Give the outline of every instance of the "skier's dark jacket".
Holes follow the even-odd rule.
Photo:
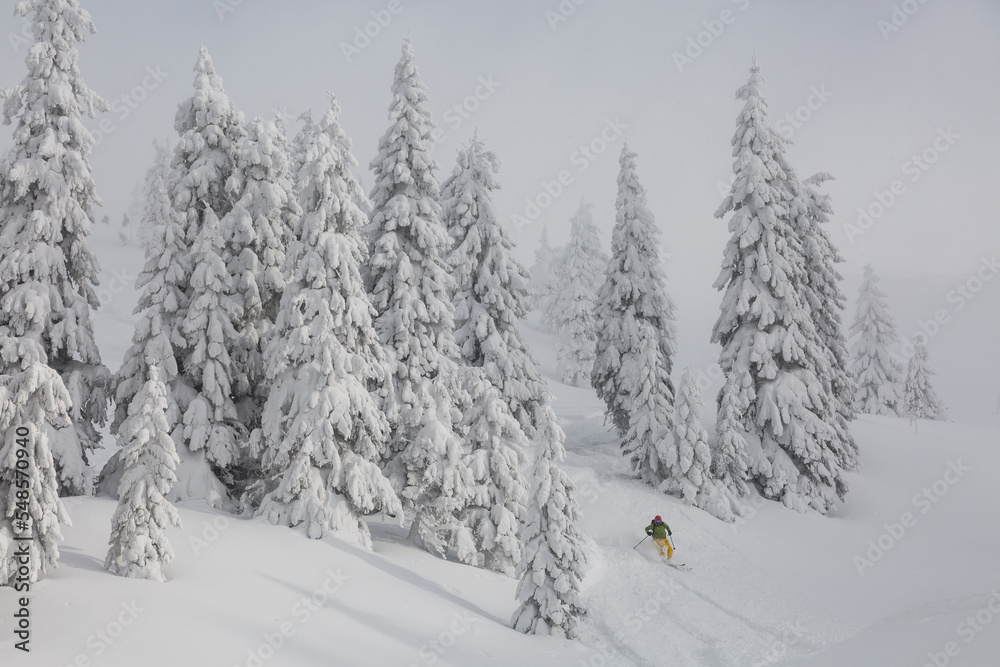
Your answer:
[[[671,532],[669,526],[664,522],[657,522],[655,521],[645,528],[645,532],[652,535],[656,539],[666,539]]]

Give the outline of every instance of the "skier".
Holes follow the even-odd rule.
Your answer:
[[[666,556],[668,560],[672,559],[673,553],[673,547],[668,537],[672,535],[670,528],[662,519],[658,514],[649,526],[646,527],[645,531],[647,535],[652,535],[659,548],[661,557]],[[666,548],[666,553],[663,552]]]

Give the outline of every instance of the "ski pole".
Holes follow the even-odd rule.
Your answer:
[[[642,540],[633,547],[633,549],[635,549],[647,539],[648,539],[649,535],[647,534]]]

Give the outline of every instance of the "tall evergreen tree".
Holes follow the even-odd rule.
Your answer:
[[[512,244],[497,220],[493,209],[491,193],[499,188],[494,175],[499,166],[497,158],[476,138],[460,153],[454,173],[442,186],[443,222],[453,238],[453,249],[449,256],[455,287],[455,337],[465,364],[482,369],[487,379],[497,388],[526,435],[533,436],[549,399],[548,389],[526,344],[517,328],[518,321],[526,315],[528,296],[526,271],[513,257]]]
[[[118,491],[119,503],[112,518],[112,532],[109,541],[110,548],[105,561],[105,569],[125,577],[165,581],[161,567],[172,562],[174,554],[166,535],[167,526],[181,527],[180,516],[166,498],[176,477],[175,470],[179,461],[167,421],[167,391],[154,364],[148,367],[149,379],[130,404],[129,415],[120,428],[124,471]]]
[[[549,415],[543,424],[538,437],[539,445],[533,471],[534,485],[530,497],[522,536],[525,556],[524,572],[516,593],[519,606],[512,618],[512,627],[521,633],[554,635],[569,638],[577,637],[579,620],[587,614],[579,592],[587,559],[583,537],[578,528],[578,507],[575,500],[575,487],[558,465],[564,457],[564,435],[549,407]]]
[[[433,170],[437,167],[428,150],[434,125],[426,108],[427,94],[415,64],[412,45],[407,39],[395,71],[389,115],[390,125],[380,140],[378,156],[370,163],[376,177],[371,196],[372,220],[367,231],[372,250],[367,271],[373,305],[378,313],[374,324],[392,365],[395,394],[394,424],[388,455],[390,477],[408,508],[416,512],[410,536],[430,551],[441,554],[457,524],[457,513],[467,499],[467,487],[471,479],[454,426],[457,346],[454,337],[454,309],[450,299],[454,286],[444,257],[450,248],[450,238],[440,219],[439,186]]]
[[[928,355],[925,343],[919,339],[914,342],[914,351],[909,360],[904,386],[904,399],[907,416],[914,419],[948,420],[947,410],[931,384],[930,377],[936,373],[929,368]]]
[[[373,325],[374,311],[365,292],[359,270],[365,252],[359,231],[368,219],[350,197],[356,181],[350,169],[357,164],[339,127],[339,107],[335,101],[303,148],[303,161],[299,178],[303,211],[287,256],[288,283],[281,298],[274,335],[270,337],[265,357],[270,393],[264,408],[262,429],[253,439],[262,456],[265,473],[275,481],[256,513],[276,524],[303,525],[309,537],[318,538],[330,532],[370,548],[371,538],[362,516],[377,511],[401,516],[402,505],[378,465],[389,437],[389,423],[369,388],[388,383],[390,371]]]
[[[258,118],[247,125],[246,134],[239,142],[237,160],[227,185],[235,200],[232,209],[220,223],[227,243],[223,256],[233,280],[234,297],[243,315],[233,322],[237,337],[229,343],[233,372],[232,397],[242,422],[249,432],[260,425],[261,413],[271,388],[264,372],[263,350],[272,332],[285,285],[284,275],[286,250],[292,234],[292,226],[302,211],[295,198],[283,136],[275,124]],[[259,464],[250,454],[244,442],[238,442],[238,457],[225,475],[226,481],[238,491],[245,482],[258,476]]]
[[[759,438],[762,454],[769,463],[769,471],[756,475],[755,481],[764,497],[781,500],[787,506],[802,510],[810,507],[825,514],[845,495],[847,489],[836,448],[836,430],[824,420],[832,400],[817,373],[817,367],[829,359],[821,347],[809,307],[795,284],[803,278],[805,261],[800,241],[789,220],[793,196],[788,187],[789,176],[782,168],[783,145],[767,125],[767,107],[759,91],[762,78],[755,60],[747,83],[736,95],[746,103],[739,116],[733,146],[735,179],[732,188],[715,215],[721,218],[731,212],[729,228],[732,235],[724,253],[723,266],[715,288],[725,291],[720,315],[713,330],[712,340],[721,344],[720,366],[727,376],[733,375],[742,425]]]
[[[857,392],[854,399],[854,407],[859,413],[896,416],[906,413],[900,393],[903,370],[892,355],[890,348],[898,342],[894,318],[886,303],[886,296],[881,290],[873,268],[870,264],[865,267],[863,280],[858,293],[855,318],[851,328],[852,335],[856,337],[853,347],[852,370],[857,379]]]
[[[56,568],[59,555],[58,544],[62,539],[60,524],[70,525],[70,520],[58,495],[58,472],[49,445],[53,433],[70,426],[70,395],[57,373],[47,364],[41,340],[47,314],[44,308],[25,309],[26,318],[17,323],[16,330],[0,325],[0,586],[13,585],[15,578],[35,583],[51,567]],[[43,303],[48,287],[36,282],[19,291],[22,300],[37,306]],[[28,551],[26,561],[23,552],[25,544]]]
[[[588,385],[596,354],[596,324],[594,309],[597,292],[608,258],[601,248],[597,229],[593,221],[589,205],[581,202],[580,208],[571,220],[571,237],[564,256],[560,261],[554,284],[554,294],[547,310],[546,317],[550,328],[559,332],[560,342],[557,354],[559,374],[564,383],[576,386]]]
[[[14,142],[0,167],[0,326],[9,327],[11,336],[25,336],[24,321],[36,317],[22,312],[28,308],[40,308],[42,359],[59,374],[70,396],[69,412],[73,428],[53,432],[49,443],[61,494],[78,494],[88,492],[87,452],[100,447],[99,429],[106,421],[110,372],[103,364],[94,338],[92,311],[100,306],[95,290],[100,269],[88,241],[93,221],[93,209],[99,202],[88,159],[95,140],[81,122],[82,115],[105,109],[107,104],[86,86],[79,72],[77,45],[96,29],[89,14],[74,0],[24,0],[15,9],[22,16],[30,15],[34,40],[25,59],[28,72],[22,82],[3,91],[4,124],[15,123]]]
[[[636,155],[625,146],[621,152],[616,205],[616,223],[612,233],[612,257],[604,273],[606,278],[597,293],[595,312],[597,323],[596,360],[590,382],[607,406],[606,415],[623,437],[636,420],[649,418],[647,413],[637,409],[636,400],[640,394],[661,394],[663,405],[671,407],[661,417],[669,430],[675,390],[670,378],[676,346],[674,307],[668,295],[659,254],[659,230],[646,204],[646,193],[636,174]],[[657,389],[644,388],[641,381],[654,377],[665,384]],[[662,367],[653,373],[641,366],[650,362]],[[638,346],[653,343],[657,354]]]
[[[177,324],[185,339],[185,348],[190,352],[184,362],[186,389],[192,393],[183,411],[181,439],[189,451],[196,452],[204,450],[206,458],[218,470],[223,471],[236,459],[238,443],[246,436],[246,427],[240,420],[232,399],[233,365],[229,352],[229,343],[238,337],[233,323],[241,317],[241,309],[232,296],[232,279],[222,258],[225,243],[213,210],[209,208],[191,251],[193,271],[190,281],[190,300],[184,319]]]
[[[847,347],[842,325],[842,314],[847,300],[840,287],[842,278],[836,266],[844,261],[825,228],[832,214],[831,198],[818,190],[818,186],[833,177],[823,172],[800,182],[781,151],[777,158],[786,177],[791,199],[789,207],[791,225],[802,251],[802,277],[793,281],[810,313],[816,336],[815,345],[804,346],[807,351],[824,355],[819,359],[811,359],[807,364],[824,386],[821,416],[832,429],[834,434],[828,445],[843,469],[854,470],[860,465],[858,448],[848,426],[855,417],[853,406],[855,382],[850,372]]]
[[[224,259],[225,251],[218,222],[232,210],[234,196],[227,184],[236,167],[239,146],[245,134],[243,117],[226,94],[223,84],[206,49],[202,47],[195,65],[194,94],[179,105],[175,120],[175,129],[179,136],[171,164],[173,175],[170,184],[171,204],[180,220],[184,250],[179,251],[175,260],[178,270],[170,272],[166,287],[184,296],[172,317],[171,341],[178,368],[178,377],[168,384],[168,390],[178,408],[178,420],[171,434],[182,462],[178,470],[180,497],[211,491],[213,503],[218,481],[213,477],[234,459],[239,432],[231,398],[232,365],[228,357],[237,338],[232,324],[238,318],[232,298],[234,291]],[[225,367],[225,377],[215,377],[216,367],[206,375],[199,362],[192,359],[197,343],[207,344],[208,340],[197,332],[199,316],[188,313],[192,303],[199,296],[209,300],[219,300],[215,312],[221,330],[212,335],[222,336],[215,341],[223,350],[214,345],[200,350],[199,359],[209,352]],[[208,424],[219,424],[221,439],[213,444],[214,453],[207,457],[216,470],[207,470],[198,453],[189,458],[188,452],[199,452],[206,443],[205,439],[211,430],[192,429],[193,423]],[[194,246],[203,229],[211,224],[215,228],[202,243],[201,260],[210,260],[199,273],[206,280],[197,289],[192,284],[198,260]],[[202,390],[204,380],[227,392],[211,397],[211,410]],[[193,412],[190,405],[200,394],[204,396]],[[198,465],[185,466],[185,460],[190,458]],[[219,262],[205,254],[210,249]]]
[[[115,435],[128,416],[132,400],[141,390],[149,376],[148,368],[152,364],[160,368],[160,381],[170,384],[177,378],[178,368],[170,338],[178,309],[187,297],[179,288],[188,278],[181,274],[183,265],[181,258],[185,256],[187,249],[180,218],[171,206],[166,183],[158,172],[158,165],[150,169],[146,190],[151,200],[146,208],[148,217],[143,222],[143,227],[149,230],[145,252],[146,262],[136,281],[136,287],[141,290],[135,312],[141,315],[132,337],[132,345],[125,353],[123,364],[115,376],[116,396],[116,408],[111,430]],[[172,396],[168,391],[166,398],[168,406],[166,418],[169,425],[176,425],[178,418],[177,408]]]

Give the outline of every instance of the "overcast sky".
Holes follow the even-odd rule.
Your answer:
[[[172,125],[177,104],[190,94],[198,46],[207,46],[230,96],[247,117],[325,109],[327,89],[338,95],[366,186],[373,182],[367,166],[385,129],[393,69],[404,37],[411,37],[435,119],[446,137],[436,149],[440,179],[450,172],[456,150],[476,130],[503,163],[496,205],[528,264],[544,222],[555,244],[567,239],[569,218],[583,197],[592,203],[606,242],[610,240],[618,154],[625,138],[639,156],[640,175],[663,233],[671,289],[679,305],[682,357],[698,365],[718,354],[706,341],[720,298],[712,289],[726,235],[725,223],[712,218],[731,173],[730,141],[740,105],[734,98],[755,53],[762,68],[772,123],[793,140],[788,156],[802,177],[823,170],[838,178],[828,186],[837,213],[831,232],[847,259],[844,269],[850,298],[864,264],[871,261],[893,289],[903,335],[942,307],[958,321],[930,345],[936,365],[971,364],[941,375],[956,399],[985,357],[1000,376],[995,328],[1000,280],[988,285],[964,313],[953,312],[946,295],[955,280],[975,275],[985,257],[1000,250],[1000,232],[995,205],[1000,141],[1000,3],[995,0],[743,0],[684,1],[528,0],[477,2],[417,0],[266,2],[262,0],[146,0],[131,3],[83,0],[99,31],[81,48],[81,68],[87,84],[118,107],[105,115],[107,132],[91,159],[107,213],[118,220],[152,155],[151,140],[175,141]],[[0,13],[0,87],[21,81],[26,44],[19,36],[24,23],[9,10]],[[511,225],[513,214],[525,215],[527,199],[547,205],[532,225]],[[550,203],[542,193],[565,169],[569,185]],[[998,382],[979,379],[978,391],[995,403]],[[925,273],[920,290],[905,290],[904,278]],[[875,213],[867,229],[858,228],[859,206]],[[9,127],[2,129],[0,149],[10,145]]]

